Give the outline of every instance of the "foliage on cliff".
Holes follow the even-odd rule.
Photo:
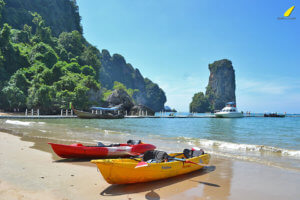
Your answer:
[[[192,99],[192,102],[190,104],[190,112],[194,112],[201,113],[207,112],[209,109],[209,105],[210,107],[208,100],[205,96],[203,92],[201,92],[194,94],[194,95]]]
[[[36,26],[35,34],[32,33],[30,26],[24,25],[23,30],[12,30],[8,24],[4,24],[0,32],[0,80],[1,92],[0,106],[7,109],[20,108],[18,109],[31,108],[40,108],[42,112],[49,113],[56,112],[61,108],[66,108],[71,101],[77,108],[86,109],[95,102],[90,101],[89,97],[91,93],[100,90],[100,84],[97,79],[101,65],[98,56],[97,49],[91,45],[87,46],[86,42],[82,36],[77,30],[70,33],[62,32],[58,38],[52,36],[50,27],[46,27],[44,21],[41,16],[35,13],[33,16],[33,22]]]
[[[209,63],[209,68],[210,72],[209,81],[207,86],[205,95],[201,92],[195,94],[191,103],[190,104],[190,112],[211,112],[215,110],[219,110],[223,108],[227,102],[236,101],[235,92],[235,73],[231,61],[226,59],[216,61],[210,65]]]
[[[113,90],[120,90],[120,89],[123,90],[132,98],[134,93],[140,92],[139,91],[138,89],[134,89],[128,88],[123,84],[117,81],[114,81],[114,85],[112,89],[114,89],[112,90],[110,90],[104,89],[103,100],[107,100],[108,97],[113,93]],[[134,102],[133,98],[132,101]]]
[[[15,29],[22,29],[25,23],[30,26],[35,30],[36,26],[32,21],[33,19],[32,13],[36,12],[40,14],[45,20],[46,25],[51,27],[53,35],[56,36],[63,32],[70,32],[76,30],[82,34],[82,28],[80,24],[80,16],[78,11],[78,7],[75,0],[4,0],[5,4],[5,8],[2,13],[2,17],[1,26],[5,23],[7,23]]]

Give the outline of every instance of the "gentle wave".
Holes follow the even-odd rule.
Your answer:
[[[6,120],[5,123],[10,124],[16,125],[29,126],[33,124],[37,124],[35,123],[42,125],[47,124],[44,122],[31,122],[25,121],[11,120]]]
[[[33,123],[36,123],[34,122],[27,122],[15,120],[6,120],[5,123],[10,124],[16,125],[29,126]]]
[[[283,156],[287,156],[295,158],[300,158],[300,151],[296,150],[291,150],[280,148],[269,146],[262,145],[246,144],[242,144],[227,142],[214,140],[200,139],[191,138],[185,137],[177,137],[177,142],[184,142],[190,145],[200,146],[206,148],[210,148],[222,150],[233,151],[237,151],[237,150],[245,152],[252,152],[265,153],[263,154],[270,153],[275,154]]]

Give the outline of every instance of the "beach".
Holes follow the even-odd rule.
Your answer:
[[[172,199],[272,199],[298,199],[300,192],[297,188],[300,183],[300,174],[298,171],[288,170],[249,162],[223,158],[218,156],[212,156],[210,166],[204,169],[189,174],[176,177],[165,180],[139,184],[123,185],[111,185],[105,182],[95,166],[87,161],[70,162],[59,158],[53,154],[48,144],[49,140],[41,138],[35,138],[28,141],[24,138],[6,133],[0,131],[0,199],[60,199],[64,200],[71,199]]]

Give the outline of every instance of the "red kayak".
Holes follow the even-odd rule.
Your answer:
[[[140,141],[130,140],[126,142],[128,143],[119,144],[103,145],[103,144],[99,142],[97,146],[85,146],[79,143],[68,145],[51,143],[47,143],[50,144],[54,152],[59,156],[63,158],[93,158],[116,157],[127,157],[131,155],[138,155],[150,150],[153,150],[157,147],[151,144],[145,144]]]

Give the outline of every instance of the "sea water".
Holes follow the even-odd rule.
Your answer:
[[[61,140],[61,143],[68,142],[80,142],[94,144],[98,141],[102,141],[107,143],[114,142],[123,143],[130,139],[139,139],[145,142],[154,144],[159,149],[171,152],[180,152],[185,148],[190,148],[194,146],[198,146],[214,156],[220,156],[253,162],[300,171],[300,117],[295,117],[275,118],[249,117],[232,119],[220,118],[140,118],[108,120],[98,119],[52,119],[30,120],[0,119],[0,130],[21,134],[27,137],[33,137],[49,139]]]

